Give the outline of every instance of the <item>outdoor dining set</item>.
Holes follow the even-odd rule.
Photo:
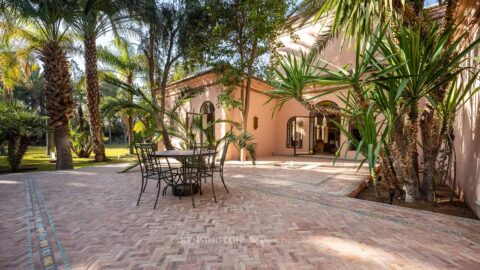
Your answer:
[[[215,173],[218,173],[227,193],[229,192],[224,180],[223,170],[229,142],[225,141],[222,148],[219,162],[216,161],[218,152],[215,146],[211,147],[200,143],[194,143],[192,149],[180,150],[181,149],[160,151],[155,151],[155,143],[139,143],[135,144],[136,151],[141,170],[141,176],[142,180],[140,193],[137,201],[137,205],[140,203],[141,197],[145,191],[149,180],[157,182],[157,194],[154,206],[154,210],[157,205],[160,192],[166,196],[168,187],[171,187],[172,194],[179,197],[190,196],[191,198],[193,207],[195,208],[194,194],[198,193],[202,196],[202,181],[205,185],[210,180],[215,203],[217,202],[215,191],[214,178]],[[162,182],[166,183],[162,190]]]

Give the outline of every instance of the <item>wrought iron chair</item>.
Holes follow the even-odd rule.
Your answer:
[[[140,165],[142,178],[142,184],[139,196],[137,202],[138,206],[143,192],[144,193],[149,179],[156,180],[158,189],[154,207],[155,210],[157,204],[161,188],[161,182],[165,180],[166,186],[163,190],[163,196],[166,192],[166,189],[170,186],[174,186],[178,181],[179,174],[177,168],[172,168],[167,159],[168,168],[162,168],[161,164],[154,152],[154,143],[136,143],[135,146],[137,157]]]
[[[186,159],[182,167],[183,172],[182,173],[183,179],[182,183],[183,187],[182,192],[185,192],[187,185],[190,185],[189,195],[191,196],[192,202],[193,207],[195,208],[195,204],[193,196],[194,194],[194,185],[199,188],[200,195],[202,195],[201,184],[203,168],[205,167],[203,154],[204,152],[202,145],[193,144],[193,156]],[[184,194],[180,194],[179,199]]]
[[[229,144],[229,143],[228,139],[224,144],[221,155],[220,162],[217,164],[215,160],[217,153],[216,148],[215,150],[215,154],[213,155],[209,155],[209,156],[206,160],[206,167],[204,168],[203,175],[204,178],[210,177],[212,182],[212,189],[215,201],[216,202],[217,202],[214,188],[213,179],[214,173],[219,173],[220,175],[221,180],[225,189],[226,189],[227,193],[229,193],[228,189],[225,183],[223,175],[224,165]]]

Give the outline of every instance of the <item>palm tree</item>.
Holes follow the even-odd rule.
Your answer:
[[[44,127],[44,118],[37,113],[32,111],[22,102],[15,100],[7,101],[0,102],[0,122],[2,123],[0,126],[0,144],[7,140],[8,146],[8,157],[7,159],[10,165],[12,171],[19,171],[21,161],[28,148],[32,136],[36,135],[37,131]]]
[[[134,80],[140,77],[140,73],[144,70],[145,62],[143,55],[136,54],[133,47],[125,40],[119,37],[115,37],[113,44],[116,51],[112,51],[105,48],[99,48],[97,55],[99,61],[105,65],[106,71],[110,72],[118,76],[122,82],[133,88]],[[134,154],[134,140],[133,136],[134,120],[134,116],[132,112],[127,112],[127,128],[129,144],[129,150],[130,154]],[[126,93],[128,97],[128,101],[133,102],[133,93]]]
[[[96,42],[97,38],[116,28],[119,24],[125,21],[125,17],[121,16],[120,7],[115,1],[109,0],[82,0],[79,5],[81,9],[72,27],[79,36],[83,39],[85,64],[87,101],[89,113],[90,133],[93,140],[95,159],[96,162],[101,162],[106,160],[105,149],[103,138],[103,133],[102,122],[100,114],[100,98],[97,65],[97,49]]]
[[[27,42],[31,48],[35,50],[40,60],[43,64],[45,83],[46,107],[49,118],[48,126],[54,129],[54,137],[57,153],[56,169],[73,169],[73,163],[72,154],[70,150],[69,121],[73,113],[72,89],[70,72],[66,51],[66,44],[69,40],[67,34],[70,25],[75,15],[72,11],[76,10],[76,2],[71,0],[51,0],[29,1],[3,0],[0,5],[2,9],[4,24],[10,26],[3,29],[5,37],[15,37]]]
[[[107,82],[122,89],[135,97],[132,101],[122,98],[110,98],[106,99],[102,106],[102,110],[107,114],[115,114],[123,112],[133,112],[138,119],[139,127],[138,129],[143,135],[142,139],[157,141],[161,139],[163,135],[162,131],[156,128],[156,116],[161,111],[170,119],[169,123],[164,123],[169,135],[180,140],[180,147],[185,148],[192,148],[196,138],[201,132],[206,139],[205,143],[213,147],[217,147],[223,141],[228,140],[240,149],[245,149],[252,159],[253,164],[256,159],[256,149],[257,145],[254,141],[253,135],[247,132],[243,132],[236,136],[231,132],[227,132],[221,139],[216,139],[209,135],[212,127],[217,124],[222,123],[228,123],[238,129],[242,126],[236,122],[218,119],[209,123],[205,126],[201,117],[193,117],[188,121],[184,118],[180,112],[185,104],[190,100],[203,92],[204,88],[191,88],[183,89],[173,101],[171,107],[167,110],[158,105],[146,92],[146,88],[141,88],[134,85],[129,85],[113,77],[106,77]]]
[[[8,44],[2,44],[5,45],[0,48],[0,86],[3,92],[3,96],[4,100],[10,100],[13,95],[13,90],[17,82],[21,76],[23,64],[22,63],[22,57],[19,57],[19,50],[15,50],[11,48]]]

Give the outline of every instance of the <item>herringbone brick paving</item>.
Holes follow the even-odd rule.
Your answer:
[[[311,165],[315,161],[296,158],[293,163],[259,165],[255,168],[243,165],[229,165],[225,170],[230,193],[225,192],[219,179],[215,179],[218,204],[214,203],[209,184],[205,186],[203,196],[195,196],[197,208],[193,209],[189,198],[179,199],[170,195],[161,197],[156,210],[152,210],[155,197],[155,185],[150,182],[139,206],[135,206],[140,179],[138,172],[118,174],[119,166],[105,166],[65,172],[53,172],[30,174],[43,196],[71,269],[480,269],[480,222],[476,221],[353,199],[345,196],[363,176],[354,174],[354,170],[346,163],[332,169],[330,161],[317,162],[318,166]],[[0,212],[2,219],[0,226],[0,269],[29,269],[23,181],[29,176],[20,174],[0,176]],[[35,252],[35,267],[40,263]]]

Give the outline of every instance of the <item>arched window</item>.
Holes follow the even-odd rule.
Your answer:
[[[211,101],[206,101],[201,105],[200,109],[200,113],[205,115],[204,116],[204,121],[206,124],[204,128],[208,126],[208,129],[206,132],[207,140],[214,139],[215,137],[215,125],[213,125],[209,126],[209,125],[215,121],[215,107]],[[203,138],[202,141],[204,141]]]
[[[287,136],[286,147],[289,148],[303,148],[303,134],[304,134],[303,130],[304,126],[303,124],[303,120],[299,120],[297,121],[296,117],[293,117],[288,120],[287,125]]]

